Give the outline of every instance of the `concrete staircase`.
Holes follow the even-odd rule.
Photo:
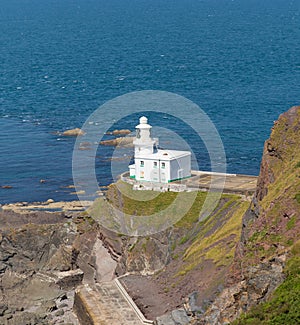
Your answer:
[[[138,308],[126,292],[117,279],[109,282],[104,282],[91,285],[84,284],[76,289],[74,305],[74,310],[78,317],[81,324],[88,325],[134,325],[153,324],[153,321],[146,320]]]

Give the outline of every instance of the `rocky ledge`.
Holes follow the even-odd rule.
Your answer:
[[[91,201],[59,201],[55,202],[53,199],[49,199],[44,202],[33,202],[35,203],[23,202],[5,204],[0,207],[3,211],[13,211],[22,214],[26,214],[38,211],[51,212],[59,212],[59,211],[67,213],[77,211],[83,211],[87,208],[91,206],[93,202]]]

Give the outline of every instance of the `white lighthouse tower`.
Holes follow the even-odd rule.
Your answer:
[[[135,158],[140,157],[146,155],[152,154],[157,151],[158,141],[158,139],[155,139],[151,138],[151,130],[152,126],[148,124],[148,119],[144,116],[139,119],[139,124],[135,127],[136,129],[136,138],[134,142],[133,143],[135,147]]]
[[[189,151],[167,150],[158,149],[158,138],[151,138],[151,130],[152,126],[148,124],[148,119],[144,116],[139,119],[139,123],[136,127],[136,138],[133,143],[135,147],[135,153],[134,155],[135,163],[129,166],[130,176],[138,181],[143,181],[163,183],[167,183],[189,177],[191,176],[191,154]]]

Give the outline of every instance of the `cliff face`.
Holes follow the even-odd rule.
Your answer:
[[[234,319],[254,306],[273,297],[274,289],[284,281],[289,271],[286,266],[299,259],[299,250],[295,248],[299,246],[298,240],[300,235],[300,111],[300,106],[292,108],[281,116],[274,124],[270,137],[265,143],[256,193],[250,208],[244,216],[242,236],[236,252],[235,261],[227,280],[229,285],[214,302],[208,310],[202,320],[211,324],[223,324]]]
[[[60,213],[52,213],[38,212],[23,214],[19,214],[9,211],[0,211],[0,324],[16,325],[21,324],[46,324],[58,322],[62,317],[71,323],[76,324],[76,320],[72,313],[72,290],[82,279],[82,273],[78,268],[76,261],[78,253],[73,246],[76,235],[76,227]]]
[[[265,143],[257,189],[253,204],[253,210],[256,216],[255,220],[246,227],[244,233],[247,244],[245,251],[246,254],[252,252],[256,259],[265,256],[270,256],[275,253],[286,247],[290,247],[293,242],[299,237],[299,232],[300,220],[299,216],[300,210],[300,106],[295,106],[279,117],[278,121],[274,123],[270,137]]]

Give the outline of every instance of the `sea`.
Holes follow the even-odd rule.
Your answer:
[[[72,160],[75,138],[61,136],[64,130],[81,127],[92,113],[107,102],[129,93],[149,90],[169,92],[179,95],[198,105],[207,115],[217,130],[224,146],[228,173],[258,175],[264,142],[269,136],[273,123],[281,113],[293,106],[300,104],[300,0],[58,0],[1,0],[0,17],[0,204],[23,201],[66,200],[77,200],[73,187]],[[95,161],[95,171],[100,188],[114,181],[110,166],[112,160],[132,159],[132,149],[118,157],[111,147],[99,147]],[[150,113],[151,122],[179,134],[185,134],[188,142],[190,129],[183,123],[174,123],[174,119],[168,115],[161,117]],[[134,113],[128,117],[116,118],[110,122],[110,130],[124,128],[134,129],[140,115]],[[193,144],[195,148],[194,153],[200,169],[210,170],[209,155]],[[165,140],[165,147],[177,148],[171,136]],[[100,119],[91,123],[104,127]],[[100,133],[99,140],[111,138]]]

